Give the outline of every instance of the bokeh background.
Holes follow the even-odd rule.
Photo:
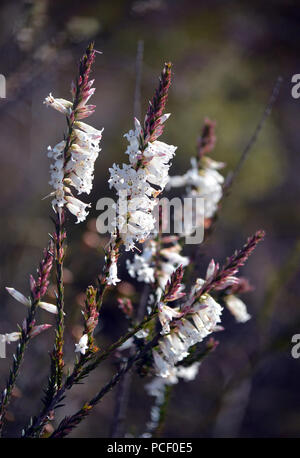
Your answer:
[[[268,234],[242,272],[256,288],[245,297],[253,320],[239,326],[225,312],[224,321],[225,331],[216,336],[220,343],[217,349],[203,364],[196,380],[188,384],[181,382],[173,392],[164,431],[166,437],[300,437],[300,361],[291,357],[291,337],[300,332],[299,293],[300,227],[299,189],[300,101],[291,97],[291,76],[299,71],[299,39],[300,11],[292,0],[249,1],[241,2],[221,0],[130,0],[98,1],[2,0],[0,10],[0,71],[7,79],[7,98],[0,100],[1,157],[0,180],[0,333],[12,332],[25,315],[25,309],[6,294],[4,287],[11,285],[27,294],[29,273],[34,272],[52,227],[50,201],[41,199],[49,192],[49,163],[45,148],[61,140],[65,127],[64,118],[41,103],[48,93],[67,98],[78,60],[90,39],[103,54],[97,56],[94,72],[97,90],[94,99],[97,109],[90,122],[97,128],[105,127],[101,154],[96,164],[95,186],[90,199],[94,204],[87,224],[75,225],[72,216],[68,220],[69,248],[66,263],[67,326],[66,345],[67,367],[71,365],[75,341],[82,330],[80,313],[84,290],[101,269],[106,240],[95,231],[96,199],[111,195],[107,185],[108,169],[112,163],[123,161],[126,142],[122,135],[132,127],[136,52],[138,40],[144,40],[144,57],[141,92],[143,114],[157,83],[157,78],[165,61],[170,60],[174,63],[174,77],[167,110],[173,112],[162,139],[179,147],[170,174],[184,173],[196,148],[196,143],[205,115],[217,122],[217,144],[213,158],[227,162],[226,174],[233,169],[262,114],[278,75],[283,77],[280,94],[266,123],[229,195],[223,202],[217,227],[209,242],[199,250],[199,276],[203,274],[208,261],[212,256],[220,262],[258,228],[264,228]],[[30,416],[37,413],[48,372],[48,353],[53,343],[53,330],[31,341],[8,415],[6,436],[17,436]],[[113,390],[75,432],[72,437],[107,437],[110,432],[115,395]],[[134,375],[125,430],[135,436],[143,433],[151,404],[138,377]],[[126,323],[117,306],[116,295],[109,294],[104,304],[97,338],[100,346],[104,348],[124,331]],[[112,358],[97,370],[85,385],[76,387],[69,395],[65,413],[72,413],[109,379],[116,367],[116,360]],[[137,304],[142,285],[131,283],[122,263],[119,293],[130,295]],[[14,343],[7,350],[8,358],[0,360],[0,383],[4,385],[14,348]],[[41,322],[53,322],[52,316],[41,310],[39,318]]]

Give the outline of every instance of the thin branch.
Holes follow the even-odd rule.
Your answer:
[[[123,366],[111,379],[91,400],[84,404],[84,406],[73,415],[70,417],[65,417],[61,422],[56,430],[52,434],[49,438],[61,438],[67,436],[83,419],[87,417],[95,405],[97,405],[105,395],[113,389],[113,388],[132,367],[134,363],[144,356],[150,349],[157,345],[160,337],[160,333],[157,333],[153,339],[141,350],[134,355],[129,358]]]
[[[44,411],[37,417],[33,420],[23,435],[26,437],[34,437],[39,434],[48,417],[54,409],[61,402],[65,395],[65,391],[71,388],[75,384],[80,382],[102,362],[106,359],[119,347],[140,330],[144,328],[158,313],[158,303],[153,311],[148,315],[137,325],[114,343],[105,351],[101,353],[97,356],[93,356],[94,360],[89,364],[84,367],[79,363],[74,368],[73,372],[66,380],[62,388],[60,389]],[[168,301],[168,297],[165,290],[160,302]],[[172,276],[171,281],[177,281],[176,276]],[[127,361],[131,360],[136,355],[132,355]],[[167,287],[172,289],[172,285]],[[147,348],[148,344],[144,347]],[[139,355],[139,352],[135,353]]]
[[[33,418],[23,434],[24,437],[35,437],[40,434],[40,432],[47,421],[52,412],[64,398],[66,391],[71,389],[73,385],[80,382],[84,378],[102,362],[108,358],[112,353],[148,323],[153,317],[157,315],[157,310],[150,315],[149,315],[141,322],[126,334],[115,342],[105,351],[101,352],[98,356],[94,355],[90,357],[95,359],[90,364],[85,367],[80,359],[75,365],[73,371],[66,379],[62,387],[37,417]]]
[[[118,392],[116,398],[116,404],[113,419],[111,431],[111,438],[124,437],[124,429],[130,393],[132,377],[132,372],[127,372],[124,376],[119,385]],[[146,284],[143,289],[138,307],[137,313],[137,317],[138,321],[142,320],[145,313],[146,304],[149,293],[149,285]],[[135,347],[133,347],[130,353],[131,357],[135,351]]]

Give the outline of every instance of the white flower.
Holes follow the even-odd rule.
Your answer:
[[[177,268],[181,265],[184,267],[188,265],[189,261],[189,258],[181,255],[182,248],[177,242],[170,247],[161,249],[161,246],[153,239],[149,238],[144,245],[142,254],[140,255],[135,254],[133,261],[127,260],[126,263],[127,269],[130,276],[137,279],[137,281],[147,283],[154,283],[155,279],[155,259],[159,248],[159,266],[158,264],[156,272],[158,283],[158,287],[156,291],[156,295],[159,300],[162,290],[164,289],[171,276]]]
[[[160,341],[159,345],[160,349],[164,356],[167,362],[173,366],[179,361],[183,359],[188,356],[188,345],[181,339],[179,337],[175,332],[173,332]]]
[[[147,147],[144,152],[144,156],[146,157],[148,161],[145,167],[147,174],[147,180],[151,183],[158,186],[162,189],[164,189],[169,179],[168,172],[170,167],[169,163],[176,151],[177,147],[156,140],[152,143],[149,143]]]
[[[111,263],[109,269],[109,274],[107,280],[107,284],[109,285],[113,285],[115,286],[118,282],[122,281],[118,278],[117,263],[117,261],[115,256],[113,254],[111,258]]]
[[[245,323],[246,322],[251,318],[251,315],[247,312],[247,308],[245,304],[241,299],[234,295],[226,295],[224,299],[225,302],[227,307],[235,318],[237,322]]]
[[[50,106],[56,110],[64,114],[69,114],[73,104],[71,102],[64,99],[54,98],[51,93],[45,98],[44,103],[48,106]]]
[[[66,196],[64,200],[68,203],[66,205],[70,212],[76,216],[77,218],[77,223],[81,222],[85,220],[88,213],[86,210],[87,207],[90,207],[90,204],[86,204],[72,196]]]
[[[158,303],[158,315],[162,328],[163,328],[161,334],[166,334],[170,332],[170,328],[169,323],[175,318],[179,318],[183,315],[181,313],[162,303]]]
[[[49,313],[56,314],[58,313],[58,311],[57,307],[53,304],[41,301],[38,304],[39,307],[49,312]]]
[[[165,360],[156,350],[152,350],[153,360],[154,358],[154,364],[156,371],[157,375],[164,378],[169,376],[170,374],[170,366]]]
[[[78,121],[77,123],[76,121],[76,126],[80,128],[80,129],[88,134],[91,138],[96,139],[101,139],[102,137],[102,133],[104,129],[103,127],[101,130],[96,129],[93,127],[83,122]]]
[[[187,357],[189,353],[189,348],[195,344],[200,342],[211,333],[217,330],[217,325],[221,320],[222,307],[209,295],[203,295],[199,300],[192,308],[189,314],[183,318],[177,317],[176,329],[169,330],[169,323],[172,317],[172,313],[168,310],[164,310],[163,317],[164,329],[168,330],[169,334],[163,337],[159,343],[159,350],[154,358],[156,374],[161,377],[165,378],[174,373],[172,370],[178,362]],[[180,375],[176,372],[176,377]]]
[[[178,366],[177,369],[177,376],[185,380],[186,381],[191,381],[195,379],[198,373],[201,363],[199,362],[195,362],[195,363],[187,367],[182,366]]]
[[[186,345],[188,347],[192,346],[192,345],[203,340],[203,334],[199,332],[199,328],[198,330],[188,319],[183,319],[179,321],[178,326],[178,334],[179,336]]]
[[[169,368],[169,375],[166,377],[157,376],[153,378],[151,382],[144,386],[148,394],[157,398],[158,403],[159,402],[164,400],[165,387],[168,385],[173,385],[178,383],[180,377],[187,382],[194,380],[198,373],[201,362],[195,362],[190,366],[186,367],[182,366],[178,366]]]
[[[130,276],[137,279],[140,282],[149,283],[153,283],[154,281],[154,268],[149,266],[143,257],[135,254],[134,259],[134,263],[127,259],[126,262],[127,269]]]
[[[154,283],[154,268],[150,265],[152,261],[153,255],[155,251],[155,243],[151,240],[144,248],[142,254],[140,255],[135,254],[134,257],[133,262],[127,259],[126,261],[126,265],[129,275],[133,278],[137,278],[137,281],[141,282],[150,283]]]
[[[84,334],[80,339],[78,344],[75,344],[75,352],[79,352],[84,355],[85,354],[87,349],[88,349],[88,335],[86,334]]]

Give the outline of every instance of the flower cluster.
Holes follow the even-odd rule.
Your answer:
[[[136,278],[138,282],[150,283],[154,283],[156,278],[158,285],[158,292],[162,291],[166,285],[172,274],[181,264],[185,268],[189,262],[189,258],[180,254],[182,249],[178,242],[178,238],[174,236],[172,237],[166,237],[167,240],[172,239],[172,245],[162,247],[164,239],[161,243],[151,239],[146,242],[141,255],[135,254],[133,261],[127,260],[126,264],[129,275],[133,278]],[[159,257],[159,262],[155,263],[155,258]]]
[[[135,118],[135,130],[130,130],[125,136],[129,143],[126,153],[129,155],[129,164],[123,164],[121,168],[115,164],[109,169],[110,173],[109,186],[116,189],[119,200],[116,227],[125,245],[125,250],[130,250],[134,248],[136,242],[143,242],[154,229],[156,220],[153,214],[153,210],[157,203],[157,197],[163,190],[168,180],[168,173],[170,166],[170,161],[173,157],[175,153],[176,147],[156,140],[143,146],[141,144],[142,129],[139,121]]]
[[[135,254],[132,262],[128,258],[126,261],[126,266],[129,274],[132,278],[136,278],[138,282],[150,283],[154,283],[155,279],[154,277],[155,269],[153,265],[153,257],[155,253],[155,241],[150,239],[149,239],[148,243],[146,242],[141,255]]]
[[[169,177],[167,188],[187,187],[187,192],[185,202],[185,215],[190,215],[189,219],[185,217],[183,230],[181,236],[191,235],[197,227],[202,226],[204,219],[208,219],[213,217],[218,209],[218,205],[222,197],[222,186],[224,179],[222,175],[217,171],[225,165],[223,163],[217,162],[206,156],[214,148],[216,139],[214,130],[215,123],[205,118],[204,128],[198,142],[198,157],[193,157],[191,160],[192,167],[182,176],[177,176]],[[182,247],[178,241],[178,237],[173,236],[171,247],[169,241],[170,237],[163,238],[158,243],[155,238],[148,241],[141,255],[135,255],[133,262],[127,261],[127,268],[130,275],[138,280],[147,283],[153,282],[153,279],[156,275],[159,288],[162,291],[171,275],[180,264],[184,267],[188,265],[190,261],[188,257],[181,255]],[[177,212],[175,207],[174,216],[175,220],[182,222],[182,216],[181,207]],[[197,205],[197,198],[204,198],[204,206]],[[155,262],[155,258],[159,258],[159,262]],[[156,263],[156,270],[153,268]]]
[[[98,130],[91,126],[81,121],[83,119],[91,115],[94,111],[94,105],[87,105],[87,103],[96,90],[92,86],[94,80],[89,80],[89,76],[92,64],[95,56],[95,52],[92,45],[87,50],[86,55],[81,59],[79,70],[79,76],[75,84],[72,85],[72,102],[67,100],[54,98],[51,93],[44,101],[45,104],[52,107],[65,115],[67,119],[69,130],[67,138],[59,143],[54,147],[48,147],[48,157],[54,161],[50,166],[50,171],[51,179],[49,183],[54,189],[50,195],[54,197],[52,201],[52,205],[54,209],[66,206],[70,212],[77,217],[77,223],[84,221],[88,213],[87,209],[90,205],[83,202],[73,196],[71,188],[74,188],[78,194],[84,193],[90,194],[92,187],[95,160],[96,160],[100,151],[99,143],[102,137],[102,130]]]
[[[165,64],[157,89],[149,104],[143,124],[134,119],[134,129],[124,135],[128,142],[127,151],[128,163],[110,167],[109,186],[116,191],[118,198],[117,215],[111,231],[111,239],[105,250],[103,274],[98,277],[97,285],[87,287],[83,311],[84,327],[75,344],[74,368],[64,375],[65,358],[64,265],[66,233],[64,226],[66,208],[77,217],[77,223],[85,220],[90,205],[78,199],[81,194],[91,194],[95,162],[99,154],[102,132],[82,121],[94,112],[95,106],[88,103],[95,90],[89,78],[96,51],[91,43],[79,64],[79,74],[71,89],[72,101],[56,98],[50,94],[44,102],[67,117],[68,131],[64,139],[53,148],[48,147],[48,156],[54,161],[51,165],[52,205],[55,212],[55,232],[40,264],[36,279],[30,276],[30,296],[26,297],[14,288],[6,288],[9,294],[27,307],[28,314],[17,331],[0,336],[1,343],[18,342],[7,384],[0,397],[0,433],[29,339],[49,328],[49,324],[36,325],[36,314],[39,307],[56,315],[55,341],[51,354],[50,374],[41,412],[31,420],[23,435],[27,437],[39,437],[49,435],[53,438],[65,437],[83,420],[104,396],[135,366],[139,374],[156,376],[145,388],[155,401],[145,437],[158,432],[161,427],[171,386],[181,380],[190,381],[196,378],[202,360],[217,344],[212,337],[199,346],[211,333],[224,329],[220,326],[224,305],[242,324],[250,319],[246,306],[238,295],[250,289],[247,281],[235,277],[265,233],[260,231],[250,238],[241,250],[234,253],[221,268],[211,259],[204,278],[197,278],[192,288],[184,288],[184,268],[190,264],[190,259],[183,255],[183,236],[190,236],[198,226],[210,227],[223,195],[223,177],[218,171],[225,165],[208,157],[215,144],[214,123],[206,119],[198,144],[198,155],[191,160],[192,166],[183,176],[169,177],[169,169],[177,147],[158,140],[170,115],[164,112],[171,80],[171,64]],[[131,287],[118,290],[124,297],[115,298],[129,323],[128,331],[106,349],[98,348],[95,335],[105,291],[119,282],[117,264],[123,244],[126,251],[133,250],[137,244],[145,242],[143,251],[126,264],[130,276],[151,286],[144,289],[137,309],[130,300],[137,301]],[[63,419],[51,434],[49,422],[65,397],[67,391],[87,377],[99,364],[113,354],[119,358],[120,367],[110,380],[74,414]],[[158,214],[158,197],[167,186],[172,187],[186,187],[186,197],[184,217],[189,216],[191,221],[184,221],[183,233],[175,229],[175,235],[166,234],[166,214],[161,201]],[[120,422],[126,407],[130,377],[120,387],[116,412],[116,423]],[[43,301],[48,289],[52,265],[54,265],[57,290],[56,305]],[[193,202],[199,198],[204,199],[204,207],[196,205],[196,216]],[[174,219],[182,217],[175,209]]]
[[[173,314],[168,311],[164,305],[159,315],[164,332],[169,330],[169,322],[176,318],[176,323],[169,333],[163,337],[159,343],[158,348],[153,350],[153,357],[156,374],[163,378],[171,376],[173,373],[175,365],[189,355],[189,348],[197,343],[202,342],[204,338],[216,330],[218,324],[221,320],[222,308],[210,295],[203,295],[195,305],[190,309],[188,314],[180,318],[183,314],[176,315],[181,312],[173,310]]]
[[[204,208],[196,206],[195,223],[192,225],[192,217],[189,225],[187,220],[184,223],[184,234],[189,235],[194,229],[202,224],[203,219],[212,218],[215,214],[223,194],[222,189],[222,185],[224,181],[224,177],[217,171],[225,166],[223,163],[215,161],[207,157],[203,157],[200,162],[200,167],[195,158],[191,158],[191,169],[186,172],[183,176],[176,176],[170,177],[169,187],[181,187],[188,186],[188,191],[186,197],[191,198],[186,200],[186,205],[190,204],[190,214],[193,215],[193,201],[199,198],[204,198]]]
[[[198,278],[190,293],[188,298],[180,308],[172,308],[162,303],[158,307],[158,314],[162,329],[162,338],[157,348],[153,350],[153,357],[156,374],[163,378],[171,376],[177,363],[181,361],[189,355],[189,348],[197,343],[201,342],[212,332],[222,329],[217,325],[221,322],[222,307],[208,292],[212,290],[225,292],[225,302],[228,308],[239,322],[245,322],[250,318],[245,305],[233,292],[240,292],[249,289],[243,280],[238,279],[235,275],[263,236],[264,232],[258,231],[254,237],[248,239],[247,244],[230,258],[222,269],[212,259],[208,266],[205,279]]]
[[[218,205],[223,195],[222,186],[225,178],[217,171],[221,169],[226,165],[224,163],[215,161],[210,158],[206,154],[212,150],[215,144],[216,139],[214,131],[215,123],[205,118],[203,131],[198,142],[198,157],[191,158],[191,168],[183,175],[170,177],[168,184],[168,188],[187,187],[187,192],[185,205],[189,205],[190,209],[185,210],[195,217],[193,218],[191,216],[190,221],[184,221],[184,235],[189,235],[194,231],[195,227],[199,227],[203,224],[203,220],[212,219],[218,209]],[[204,199],[204,208],[196,205],[196,209],[193,211],[193,202],[200,198]],[[181,214],[177,216],[175,213],[175,217],[181,218]],[[194,218],[195,223],[191,222]]]

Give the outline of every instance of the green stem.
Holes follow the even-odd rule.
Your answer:
[[[85,377],[103,361],[107,359],[114,351],[148,323],[157,313],[157,311],[155,311],[144,319],[144,320],[110,346],[106,351],[102,352],[99,356],[95,358],[93,362],[84,368],[84,366],[94,355],[89,354],[82,356],[75,365],[72,373],[67,378],[61,389],[57,391],[53,397],[45,407],[38,417],[34,418],[32,422],[26,430],[24,437],[35,437],[39,435],[49,416],[50,412],[54,410],[63,398],[67,390],[71,389],[74,384],[78,383],[81,379]]]
[[[61,438],[66,436],[89,414],[95,405],[97,405],[105,395],[113,389],[113,388],[131,368],[135,362],[144,356],[150,349],[156,345],[160,337],[160,333],[157,333],[156,335],[144,348],[128,359],[124,365],[111,379],[91,400],[84,404],[84,406],[73,415],[70,417],[65,417],[61,422],[58,427],[53,433],[50,437],[53,438]]]

